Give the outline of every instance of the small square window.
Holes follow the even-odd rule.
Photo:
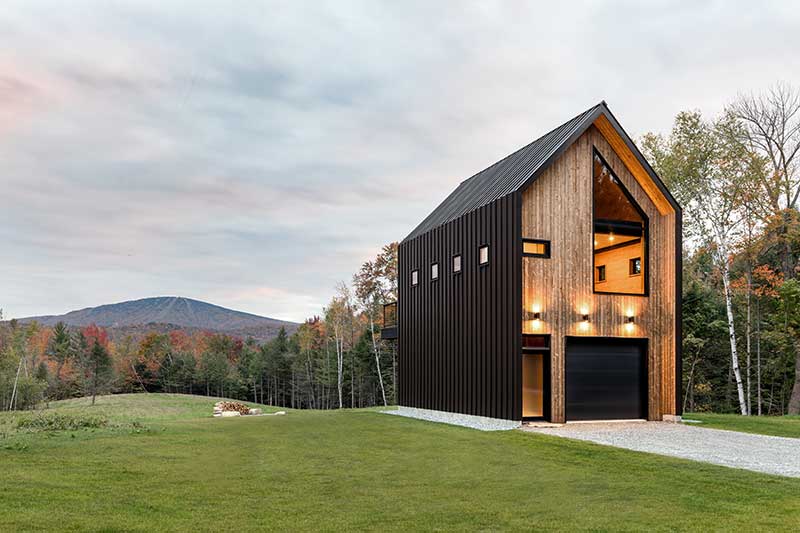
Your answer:
[[[531,239],[523,239],[523,256],[550,258],[550,241]]]
[[[460,273],[462,269],[462,259],[460,253],[459,255],[455,255],[453,258],[453,273]]]
[[[633,276],[640,275],[642,266],[640,257],[636,257],[638,258],[633,258],[629,260],[629,275]]]
[[[479,249],[479,264],[481,265],[485,265],[489,263],[489,247],[490,246],[486,245],[485,246],[481,246]]]
[[[606,280],[606,267],[605,265],[601,265],[596,267],[596,273],[597,281],[600,282],[605,282]]]
[[[418,270],[413,270],[411,273],[411,285],[414,286],[418,285]]]
[[[433,281],[438,280],[439,276],[439,264],[434,262],[431,266],[431,280]]]

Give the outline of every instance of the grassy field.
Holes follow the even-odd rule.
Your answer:
[[[9,415],[3,415],[4,435],[0,442],[0,530],[204,531],[297,530],[588,530],[800,530],[800,481],[604,447],[518,431],[488,433],[391,416],[370,410],[348,410],[336,412],[290,411],[286,416],[220,419],[208,417],[214,399],[173,395],[106,396],[93,408],[84,400],[56,404],[51,412],[109,419],[106,427],[61,431],[21,431]]]
[[[800,416],[761,416],[744,416],[733,414],[686,413],[683,418],[703,422],[698,426],[752,433],[785,437],[800,438]]]

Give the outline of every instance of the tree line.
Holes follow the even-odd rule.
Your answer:
[[[384,247],[374,259],[364,263],[350,284],[341,283],[322,316],[308,319],[289,336],[284,328],[270,341],[260,344],[251,338],[243,339],[212,332],[187,333],[180,330],[163,333],[151,332],[139,339],[129,336],[114,343],[104,328],[93,325],[73,329],[60,322],[51,328],[35,323],[21,324],[14,320],[0,323],[0,410],[27,409],[47,401],[83,396],[95,397],[99,394],[113,392],[171,392],[226,397],[286,407],[323,409],[394,404],[397,376],[396,352],[393,343],[380,339],[383,304],[395,300],[397,291],[397,243]]]
[[[705,117],[698,111],[679,112],[668,135],[646,134],[640,141],[646,156],[684,208],[683,307],[683,359],[684,410],[693,411],[737,412],[741,414],[800,414],[800,240],[800,213],[797,206],[800,193],[800,91],[789,84],[779,83],[761,93],[738,96],[717,117]]]

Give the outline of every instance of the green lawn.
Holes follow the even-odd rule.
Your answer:
[[[800,416],[744,416],[732,414],[690,413],[685,413],[683,417],[685,419],[702,421],[698,426],[760,434],[796,438],[800,438]]]
[[[82,416],[99,414],[113,420],[112,428],[27,434],[8,429],[0,444],[0,531],[24,530],[181,531],[322,530],[576,530],[800,530],[800,481],[621,450],[518,431],[489,433],[402,418],[365,409],[335,412],[291,411],[285,416],[220,419],[207,417],[215,399],[175,395],[105,396],[94,409],[82,401],[65,402],[54,409]],[[5,428],[14,427],[8,415],[3,415]]]

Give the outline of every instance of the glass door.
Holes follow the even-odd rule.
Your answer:
[[[549,375],[550,339],[549,335],[523,335],[522,374],[522,413],[523,419],[549,419]]]

